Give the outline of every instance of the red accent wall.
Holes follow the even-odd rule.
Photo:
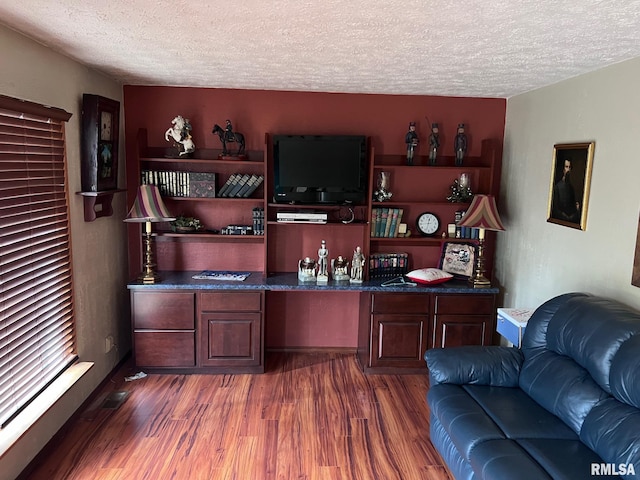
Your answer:
[[[405,152],[404,137],[410,121],[415,121],[422,143],[426,145],[431,122],[439,123],[442,153],[453,156],[453,141],[458,123],[465,123],[469,144],[468,156],[480,155],[480,141],[485,138],[503,139],[506,107],[506,99],[423,96],[356,94],[218,89],[172,87],[124,86],[125,132],[128,148],[140,127],[148,128],[149,145],[165,145],[164,134],[172,119],[178,114],[190,119],[193,129],[193,138],[198,148],[220,148],[219,139],[210,134],[214,124],[224,125],[226,118],[231,119],[235,130],[244,134],[247,150],[262,150],[264,146],[264,134],[362,134],[370,136],[376,153],[392,154]]]
[[[149,146],[170,146],[164,139],[164,133],[171,125],[171,121],[177,114],[190,119],[193,129],[192,135],[197,148],[221,148],[220,140],[211,133],[214,123],[224,127],[226,118],[232,120],[234,131],[244,133],[247,150],[264,150],[265,133],[278,134],[360,134],[369,136],[376,154],[402,154],[407,150],[404,141],[410,120],[416,122],[421,144],[418,154],[424,155],[432,121],[439,124],[442,155],[453,155],[453,141],[458,123],[465,123],[469,143],[468,156],[479,156],[482,139],[492,138],[502,142],[504,135],[506,99],[394,95],[352,94],[172,87],[124,86],[124,99],[128,205],[132,204],[138,182],[138,167],[134,164],[138,128],[147,128]],[[293,292],[273,294],[271,304],[267,306],[266,347],[320,347],[324,346],[357,347],[357,295],[340,293],[322,294]],[[129,243],[132,248],[139,248],[139,229],[130,228]],[[134,258],[131,269],[132,279],[139,271],[139,258]],[[340,318],[346,314],[354,322],[345,322]],[[325,311],[317,307],[325,304]],[[332,306],[327,312],[326,305]]]

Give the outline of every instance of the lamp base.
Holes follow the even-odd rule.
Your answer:
[[[488,279],[483,275],[474,274],[470,279],[469,277],[469,284],[475,288],[487,288],[491,287],[491,281]]]
[[[157,283],[160,279],[160,277],[154,272],[143,272],[138,276],[137,280],[139,283],[146,284],[153,284]]]
[[[155,271],[155,264],[153,261],[153,250],[152,245],[151,224],[150,222],[146,222],[144,231],[142,236],[143,250],[143,266],[142,271],[138,278],[138,281],[143,284],[153,284],[159,281],[159,277]]]

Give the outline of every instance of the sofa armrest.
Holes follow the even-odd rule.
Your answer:
[[[436,348],[427,350],[424,357],[430,373],[431,385],[439,383],[458,384],[469,384],[508,387],[517,387],[520,371],[524,358],[521,350],[512,347],[494,346],[464,346],[460,347]]]

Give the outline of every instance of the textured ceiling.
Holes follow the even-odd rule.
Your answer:
[[[336,92],[489,97],[506,98],[640,55],[640,0],[466,0],[396,0],[378,1],[356,0],[248,0],[233,2],[186,0],[38,0],[4,1],[0,5],[0,22],[84,64],[96,68],[126,84]]]

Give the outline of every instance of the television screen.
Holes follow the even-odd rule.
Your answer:
[[[365,136],[282,135],[274,137],[273,147],[274,167],[274,194],[276,202],[291,203],[363,203],[366,197],[367,183],[367,144]]]

